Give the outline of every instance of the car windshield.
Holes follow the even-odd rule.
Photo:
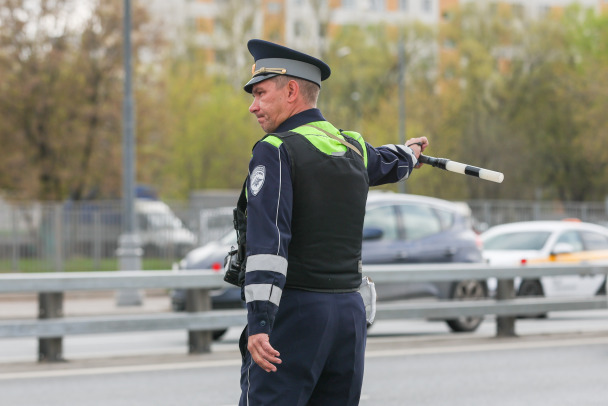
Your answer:
[[[545,244],[551,233],[542,231],[529,231],[525,232],[513,232],[495,235],[484,240],[483,245],[485,250],[541,250]]]
[[[182,227],[181,221],[176,217],[172,215],[165,213],[151,213],[147,215],[148,228],[153,229],[178,229]]]
[[[225,245],[236,245],[237,239],[236,231],[233,229],[227,233],[220,239],[221,243]]]

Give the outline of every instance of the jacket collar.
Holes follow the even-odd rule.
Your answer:
[[[319,109],[314,108],[307,110],[303,111],[290,117],[278,126],[274,133],[278,133],[290,131],[303,125],[313,122],[322,121],[326,121]]]

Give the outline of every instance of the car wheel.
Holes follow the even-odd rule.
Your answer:
[[[541,284],[539,280],[523,280],[520,285],[516,296],[523,297],[544,297],[544,292]],[[517,316],[520,318],[547,318],[547,313],[540,313],[542,314],[531,315],[527,315]]]
[[[523,280],[520,286],[518,291],[517,296],[536,297],[544,297],[544,292],[540,281],[536,280]]]
[[[487,287],[483,281],[469,280],[464,281],[460,281],[453,284],[451,298],[453,300],[476,300],[485,299],[487,296]],[[460,317],[455,319],[445,320],[452,332],[471,332],[476,330],[483,320],[483,316],[476,317]]]

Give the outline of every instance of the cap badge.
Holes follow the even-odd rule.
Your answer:
[[[263,67],[257,70],[253,70],[255,69],[255,65],[254,64],[253,69],[252,76],[254,77],[260,74],[272,73],[277,74],[286,74],[287,70],[283,68],[269,68]]]

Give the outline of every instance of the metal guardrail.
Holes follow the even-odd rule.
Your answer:
[[[39,315],[37,320],[0,320],[0,337],[37,337],[39,341],[39,361],[62,361],[62,337],[68,335],[180,329],[189,331],[189,353],[210,352],[212,331],[246,324],[245,310],[211,310],[210,290],[228,286],[223,280],[223,275],[209,270],[179,272],[173,271],[140,271],[16,274],[0,274],[0,293],[39,293]],[[608,265],[544,265],[509,267],[493,267],[483,264],[430,264],[426,265],[386,265],[366,266],[363,271],[378,284],[386,284],[429,281],[482,280],[498,278],[497,298],[484,300],[392,303],[378,303],[376,319],[419,318],[452,319],[457,317],[478,316],[493,314],[497,316],[497,336],[515,336],[515,316],[555,311],[602,309],[608,308],[606,296],[575,298],[515,298],[514,278],[524,276],[528,278],[547,276],[608,274]],[[179,288],[187,289],[187,312],[128,315],[77,317],[63,317],[63,294],[67,291],[118,290],[127,289],[151,289],[156,288],[168,289]]]

